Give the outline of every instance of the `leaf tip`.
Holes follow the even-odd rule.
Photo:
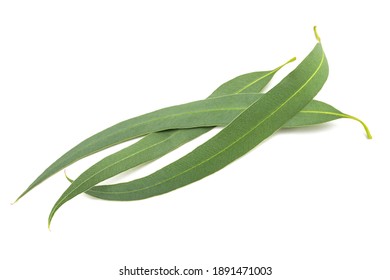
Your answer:
[[[51,230],[51,224],[54,214],[54,213],[57,211],[53,209],[50,213],[48,219],[48,228],[50,232]]]
[[[51,233],[51,223],[53,216],[51,213],[48,219],[48,229]]]
[[[319,35],[317,31],[317,26],[314,26],[313,30],[314,29],[315,36],[318,42],[321,43],[321,40]]]
[[[10,204],[13,205],[17,203],[25,194],[27,192],[23,192],[19,197],[17,197],[15,201]]]
[[[64,174],[66,179],[71,183],[75,182],[74,181],[74,180],[69,177],[68,176],[66,172],[66,170],[64,170]]]

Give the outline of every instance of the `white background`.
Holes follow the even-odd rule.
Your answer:
[[[0,5],[0,90],[1,98],[0,279],[123,279],[117,271],[124,266],[200,268],[210,269],[214,266],[272,266],[274,272],[270,279],[390,279],[389,175],[388,74],[389,57],[388,14],[383,1],[78,1],[2,1]],[[242,73],[272,69],[294,56],[299,60],[275,75],[275,82],[291,71],[316,43],[312,30],[316,24],[330,65],[329,79],[317,98],[364,120],[369,126],[374,138],[368,141],[360,124],[350,120],[340,120],[316,128],[281,131],[235,162],[214,175],[172,193],[142,201],[124,203],[100,201],[81,195],[61,208],[53,220],[51,233],[47,228],[47,217],[52,206],[68,185],[61,172],[39,186],[15,205],[9,205],[50,163],[75,144],[100,130],[125,119],[163,107],[205,98],[221,83]],[[134,176],[141,176],[179,157],[207,138],[207,136],[148,167],[138,170]],[[75,177],[93,162],[102,157],[103,153],[67,168],[68,176]]]

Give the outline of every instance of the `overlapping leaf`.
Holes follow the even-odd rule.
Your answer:
[[[145,136],[144,138],[134,144],[106,157],[83,172],[71,185],[67,191],[72,194],[68,198],[73,197],[88,190],[101,182],[118,174],[142,164],[160,157],[175,149],[198,135],[200,129],[188,129],[184,130],[170,130]],[[226,126],[236,117],[255,101],[263,96],[263,94],[240,94],[198,101],[201,103],[208,103],[207,107],[217,101],[217,103],[213,110],[232,110],[233,114],[209,115],[207,110],[191,121],[192,125],[199,121],[196,126]],[[331,106],[323,102],[312,100],[304,109],[282,126],[286,128],[300,127],[328,122],[340,118],[349,118],[350,116],[343,113]],[[190,114],[191,110],[182,109]],[[201,128],[205,131],[209,130],[206,128]],[[95,193],[91,191],[92,196]],[[187,126],[183,123],[183,127]]]
[[[206,99],[162,109],[121,122],[90,137],[74,147],[53,163],[20,195],[18,200],[43,181],[62,169],[87,156],[128,140],[144,136],[141,140],[103,159],[85,171],[74,181],[70,180],[71,184],[55,204],[49,216],[49,225],[56,211],[65,203],[77,195],[83,192],[98,198],[110,200],[134,200],[143,199],[168,192],[192,183],[217,171],[246,153],[282,127],[287,128],[319,124],[341,118],[349,118],[360,122],[366,131],[367,137],[372,138],[368,128],[361,120],[346,114],[325,103],[313,99],[327,79],[328,65],[318,35],[315,31],[318,43],[307,57],[301,62],[299,66],[266,94],[259,94],[277,71],[295,58],[274,70],[251,73],[239,76],[223,84]],[[96,185],[109,178],[134,167],[160,157],[210,130],[216,126],[225,126],[220,132],[209,140],[178,160],[143,178],[128,182],[106,186]]]
[[[162,109],[121,122],[98,133],[81,142],[63,155],[52,164],[18,197],[17,201],[42,182],[64,168],[77,161],[85,157],[107,148],[132,139],[152,133],[175,128],[186,128],[197,127],[191,124],[191,120],[195,118],[197,113],[202,113],[202,110],[209,110],[198,106],[205,105],[194,102],[183,109],[188,109],[196,115],[189,114],[185,111],[181,110],[183,106],[174,106]],[[241,75],[225,83],[215,90],[208,98],[212,98],[232,94],[238,94],[244,92],[260,92],[269,82],[277,71],[286,64],[294,60],[295,58],[273,70],[256,72]],[[205,133],[209,129],[201,128],[191,132],[192,138],[193,139]],[[187,117],[188,121],[184,127],[179,123],[177,123],[178,117]],[[162,135],[156,136],[152,135],[148,138],[154,138],[154,141],[161,141]],[[218,110],[212,112],[218,114]]]
[[[89,193],[101,198],[116,200],[127,200],[142,199],[168,192],[196,181],[217,171],[244,154],[275,132],[300,111],[314,98],[325,82],[328,75],[328,68],[326,59],[320,43],[318,43],[311,53],[301,62],[299,66],[286,77],[268,93],[248,107],[225,128],[215,136],[185,156],[173,163],[146,177],[129,182],[110,186],[105,188],[96,187]],[[75,193],[74,189],[67,189],[54,206],[49,216],[49,224],[56,211],[67,201],[73,197]],[[104,189],[109,189],[109,194]]]

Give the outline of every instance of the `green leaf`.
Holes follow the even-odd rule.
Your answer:
[[[173,163],[148,176],[130,182],[102,187],[98,186],[91,189],[88,194],[104,199],[117,200],[133,200],[142,199],[168,192],[198,180],[217,171],[244,154],[272,134],[304,107],[318,92],[326,80],[328,73],[327,62],[320,43],[313,50],[298,67],[267,94],[254,103],[218,134],[190,153]]]
[[[83,158],[110,147],[135,138],[149,134],[149,133],[169,129],[176,126],[175,121],[177,117],[173,114],[177,111],[177,107],[173,106],[127,120],[119,123],[90,137],[74,147],[58,159],[45,170],[17,199],[17,201],[42,182],[64,168]],[[256,72],[241,75],[225,83],[215,90],[210,96],[211,98],[230,94],[237,94],[244,91],[259,92],[269,83],[275,73],[286,64],[294,60],[295,58],[273,70]],[[197,136],[194,131],[192,134],[194,138],[208,131],[204,129],[200,129]]]
[[[306,126],[318,124],[328,122],[337,119],[341,118],[345,118],[354,120],[358,122],[362,125],[365,130],[368,139],[372,139],[372,136],[368,127],[363,121],[353,116],[343,113],[332,106],[323,102],[319,101],[313,100],[299,113],[287,122],[283,127],[289,128]]]
[[[150,161],[157,159],[196,137],[201,130],[208,131],[208,127],[198,129],[171,130],[150,134],[134,144],[106,157],[86,170],[71,184],[67,190],[68,195],[67,200],[71,199],[77,195],[86,191],[103,181],[125,171]],[[203,107],[208,107],[218,101],[214,109],[223,111],[226,110],[232,110],[232,105],[238,108],[233,110],[234,114],[211,115],[205,112],[192,120],[191,125],[198,122],[197,126],[213,126],[218,125],[225,126],[229,124],[232,120],[264,94],[242,94],[204,100],[199,102],[209,105]],[[323,102],[312,100],[304,109],[282,126],[286,128],[300,127],[328,122],[336,119],[348,116],[331,106]],[[190,109],[182,109],[186,112],[191,113]],[[187,126],[183,123],[183,127]],[[182,106],[187,106],[187,103]]]
[[[185,156],[173,163],[146,177],[129,182],[110,186],[105,188],[101,191],[102,187],[95,187],[91,193],[95,196],[100,198],[102,193],[104,199],[119,200],[129,200],[142,199],[168,192],[191,183],[209,175],[219,170],[253,148],[280,128],[300,111],[314,98],[325,82],[328,75],[328,65],[320,43],[318,43],[311,53],[303,60],[297,68],[286,77],[266,95],[256,101],[244,111],[225,128],[215,136]],[[67,201],[73,197],[74,191],[67,189],[55,204],[49,216],[49,225],[56,211]],[[109,194],[103,192],[106,189],[110,190]]]
[[[321,101],[313,100],[300,112],[287,122],[284,126],[290,128],[308,126],[314,125],[331,121],[341,118],[346,115],[332,106]]]

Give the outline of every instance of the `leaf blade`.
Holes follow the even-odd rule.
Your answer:
[[[124,142],[147,134],[154,131],[147,131],[143,123],[152,117],[156,120],[171,110],[173,106],[121,122],[102,131],[88,138],[77,145],[64,154],[40,174],[16,200],[16,202],[41,183],[59,171],[65,168],[75,162],[83,158],[110,147]],[[240,93],[240,89],[235,84],[242,83],[244,88],[260,92],[269,82],[277,71],[285,65],[296,59],[293,59],[271,71],[260,71],[241,75],[225,83],[216,89],[209,97],[212,98],[232,93]],[[156,131],[164,130],[163,128]],[[135,126],[138,129],[134,130]]]
[[[148,135],[136,143],[117,152],[108,156],[95,164],[82,173],[70,187],[75,189],[79,188],[77,194],[84,192],[103,181],[112,177],[120,173],[160,157],[198,136],[197,130],[193,129],[185,129],[183,134],[177,130],[170,130]],[[285,124],[282,128],[293,128],[323,123],[347,116],[328,104],[314,100],[300,112]],[[236,112],[236,116],[226,119],[215,119],[211,118],[207,115],[199,118],[204,120],[199,120],[199,126],[226,126],[246,108],[240,108]],[[242,94],[236,97],[244,99],[246,96]],[[209,129],[201,128],[203,133]],[[248,107],[253,101],[248,101]],[[230,99],[228,95],[225,99]]]
[[[165,193],[186,185],[214,173],[250,150],[277,130],[286,122],[300,111],[307,104],[313,99],[326,80],[328,73],[328,68],[326,58],[319,43],[304,60],[301,64],[267,94],[255,102],[245,110],[224,129],[215,136],[185,156],[173,163],[146,177],[126,183],[118,184],[111,187],[116,195],[115,200],[129,200],[145,198]],[[49,216],[49,224],[58,209],[74,195],[68,188],[55,204]],[[310,74],[308,79],[306,74]]]
[[[103,181],[130,169],[161,157],[198,136],[209,130],[206,128],[199,128],[205,131],[200,131],[195,129],[175,130],[164,131],[154,134],[149,134],[136,143],[104,158],[86,170],[68,187],[72,194],[69,200],[79,194],[87,191],[91,188]],[[341,118],[345,115],[333,107],[323,102],[313,100],[300,112],[285,124],[282,128],[293,128],[317,124]],[[200,121],[202,125],[213,126],[220,122],[223,126],[227,125],[246,108],[240,108],[236,115],[230,119],[214,120],[207,115],[203,117],[206,120]],[[234,99],[244,99],[246,94],[239,94]],[[222,99],[227,100],[231,96],[227,96]],[[254,102],[248,101],[248,106]],[[317,114],[317,118],[312,116]],[[309,117],[304,116],[309,115]]]
[[[263,97],[239,116],[227,128],[232,127],[234,122],[234,129],[226,130],[226,128],[207,142],[177,161],[146,177],[129,182],[108,186],[104,188],[98,187],[91,189],[88,193],[99,198],[115,200],[131,200],[142,199],[167,192],[200,179],[218,170],[234,160],[256,145],[259,140],[255,137],[247,138],[248,135],[256,131],[264,139],[273,133],[274,128],[264,134],[259,132],[258,128],[264,125],[266,121],[276,114],[275,112],[282,109],[280,108],[271,112],[268,117],[264,117],[261,122],[248,130],[244,133],[235,133],[242,131],[242,126],[251,119],[252,113],[258,111],[259,106],[255,106],[256,103],[261,103],[264,99]],[[237,135],[244,135],[232,142],[226,145],[219,152],[212,148],[219,145],[217,144],[232,135],[231,130]],[[327,63],[325,63],[322,78],[319,87],[312,89],[315,94],[319,91],[326,79],[327,75]],[[214,156],[207,158],[196,158],[201,152],[210,149],[213,151],[208,153]],[[241,151],[234,150],[232,147],[240,142],[246,144],[241,147],[248,147]],[[324,55],[322,61],[327,62]],[[170,183],[171,185],[167,187],[165,183]],[[106,196],[102,196],[103,191]],[[223,158],[220,153],[224,154]],[[166,175],[168,174],[176,174],[174,175]],[[212,161],[212,164],[207,163]],[[192,164],[197,161],[197,164]],[[241,117],[245,114],[244,118]],[[178,166],[180,170],[177,170]]]

